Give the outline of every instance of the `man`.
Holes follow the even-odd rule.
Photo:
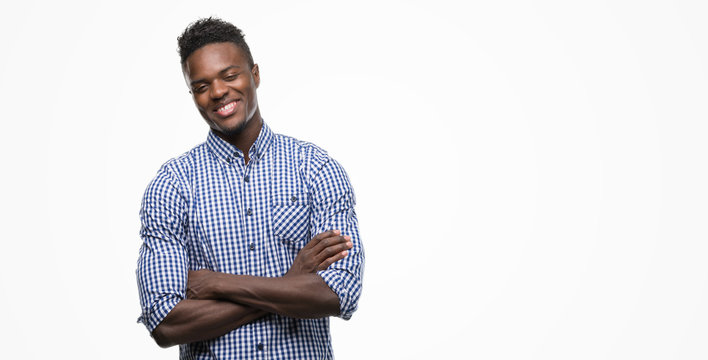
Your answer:
[[[142,310],[140,319],[160,346],[180,345],[180,359],[234,359],[238,358],[309,359],[332,358],[328,316],[338,316],[348,320],[356,309],[361,290],[364,258],[354,206],[355,198],[346,174],[340,165],[315,145],[273,133],[261,118],[256,93],[260,80],[259,70],[239,29],[219,19],[209,18],[192,23],[178,39],[183,73],[198,110],[211,129],[206,142],[164,164],[146,190],[141,208],[142,238],[137,274]]]

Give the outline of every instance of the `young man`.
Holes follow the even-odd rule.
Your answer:
[[[197,108],[211,129],[206,142],[164,164],[146,190],[141,208],[142,238],[137,274],[142,310],[140,319],[160,346],[180,345],[180,359],[232,358],[321,359],[332,358],[328,316],[338,316],[348,320],[356,309],[361,290],[364,258],[354,206],[355,198],[346,174],[340,165],[315,145],[273,133],[261,118],[257,100],[259,70],[239,29],[219,19],[209,18],[192,23],[178,39],[183,73]]]

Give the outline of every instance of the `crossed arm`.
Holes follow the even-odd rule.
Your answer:
[[[144,323],[158,344],[163,347],[211,339],[225,334],[270,313],[296,318],[315,318],[336,315],[348,320],[356,309],[361,290],[364,256],[359,238],[353,191],[341,166],[325,156],[320,156],[308,181],[313,196],[310,230],[315,236],[298,254],[286,275],[279,278],[272,278],[225,274],[206,271],[188,271],[189,261],[184,242],[187,220],[187,188],[170,164],[163,166],[146,190],[141,209],[141,236],[144,240],[138,261],[137,277],[142,309],[140,321]],[[342,229],[350,238],[324,229]]]
[[[187,298],[177,303],[158,326],[152,331],[152,335],[159,346],[164,347],[210,339],[223,335],[269,313],[273,313],[296,318],[315,318],[338,315],[340,311],[339,298],[316,272],[327,268],[332,264],[344,258],[352,247],[351,237],[342,236],[338,230],[330,230],[317,235],[299,252],[288,272],[282,277],[277,278],[227,274],[203,270],[189,272],[187,286]]]

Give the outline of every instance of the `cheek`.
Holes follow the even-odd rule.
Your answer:
[[[197,108],[201,111],[203,111],[206,107],[208,103],[208,100],[202,95],[204,94],[200,94],[193,97],[193,100]]]
[[[195,105],[198,111],[202,116],[204,119],[208,121],[207,111],[206,110],[206,106],[203,101],[203,99],[201,99],[197,96],[196,95],[193,99]]]
[[[243,92],[251,94],[255,90],[256,86],[256,85],[253,78],[251,77],[240,77],[235,85],[236,88],[240,90],[240,92]]]

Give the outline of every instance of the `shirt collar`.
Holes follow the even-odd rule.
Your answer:
[[[216,157],[223,161],[230,162],[237,158],[242,158],[243,154],[241,150],[221,138],[212,131],[210,131],[207,140],[207,147]],[[249,151],[249,158],[252,160],[260,160],[266,152],[273,138],[273,134],[270,128],[263,121],[261,129],[257,138]]]

